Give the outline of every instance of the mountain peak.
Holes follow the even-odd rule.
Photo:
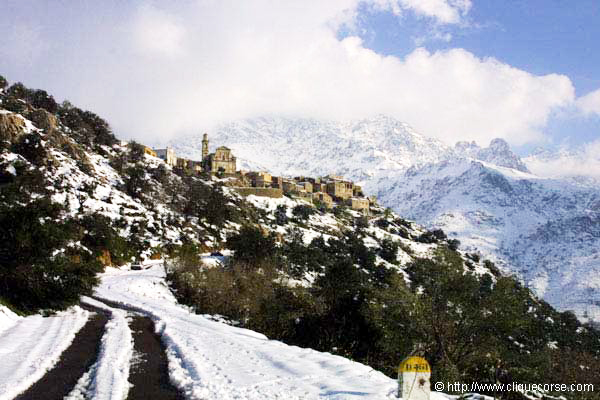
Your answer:
[[[508,144],[504,139],[500,138],[496,138],[491,141],[489,146],[488,148],[493,150],[496,152],[511,152],[510,148]]]
[[[455,149],[458,154],[468,157],[473,158],[499,166],[515,169],[524,172],[529,172],[524,162],[511,149],[508,143],[503,138],[496,138],[492,140],[487,148],[481,148],[474,141],[469,143],[465,141],[457,142],[455,146]]]

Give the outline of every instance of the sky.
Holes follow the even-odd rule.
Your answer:
[[[269,115],[336,120],[360,119],[383,113],[407,122],[424,135],[452,144],[460,140],[473,140],[484,147],[495,137],[505,138],[522,156],[539,147],[569,149],[577,147],[597,162],[600,152],[600,1],[514,0],[503,2],[488,0],[280,0],[116,1],[53,1],[3,0],[0,5],[0,73],[11,82],[21,81],[30,87],[43,88],[60,100],[66,99],[107,119],[118,136],[159,144],[175,137],[208,131],[216,124],[238,119]]]

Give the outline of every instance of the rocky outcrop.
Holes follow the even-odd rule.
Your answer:
[[[58,119],[52,114],[43,109],[37,109],[29,113],[28,117],[34,124],[37,127],[44,130],[45,132],[49,132],[55,130],[58,126]]]
[[[17,137],[23,133],[26,127],[25,120],[20,115],[9,112],[5,110],[0,110],[0,140],[5,141],[14,142]]]
[[[460,155],[487,162],[499,166],[515,169],[524,172],[529,172],[529,171],[523,161],[517,155],[513,153],[508,144],[505,140],[496,137],[487,148],[482,148],[477,145],[476,142],[468,142],[464,141],[456,143],[455,147],[455,151]]]

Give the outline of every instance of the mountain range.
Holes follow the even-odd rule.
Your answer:
[[[474,142],[460,142],[452,147],[438,140],[421,135],[405,123],[383,115],[355,121],[339,122],[269,117],[238,121],[222,125],[210,133],[211,146],[224,145],[230,147],[238,158],[238,167],[255,170],[265,170],[277,175],[302,175],[317,176],[331,173],[343,175],[361,184],[368,194],[376,195],[382,204],[430,228],[441,228],[451,237],[460,239],[463,249],[480,252],[483,257],[490,258],[507,271],[515,273],[530,287],[559,309],[572,310],[582,319],[600,319],[600,186],[595,179],[573,178],[549,178],[530,173],[528,163],[552,160],[553,154],[546,152],[521,160],[503,139],[495,139],[486,147],[480,147]],[[200,135],[170,142],[177,154],[199,159],[202,139]]]

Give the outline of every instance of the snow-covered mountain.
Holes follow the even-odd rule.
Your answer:
[[[541,178],[535,175],[477,160],[462,159],[443,162],[409,170],[402,177],[380,181],[380,200],[402,214],[428,225],[438,227],[461,240],[466,249],[480,249],[486,256],[494,255],[495,260],[519,275],[549,302],[562,309],[575,309],[581,317],[587,311],[598,317],[597,308],[586,303],[599,297],[600,277],[600,189],[562,180]]]
[[[90,362],[79,365],[79,380],[62,385],[60,398],[148,397],[143,394],[167,381],[186,398],[289,399],[395,398],[397,363],[417,348],[433,367],[432,381],[459,375],[472,382],[486,381],[492,365],[506,365],[516,382],[532,375],[554,383],[568,379],[596,383],[600,333],[540,301],[510,276],[503,276],[493,262],[457,248],[457,242],[438,230],[429,230],[379,206],[371,206],[371,219],[354,210],[324,208],[299,196],[268,197],[243,194],[241,176],[220,178],[168,166],[139,143],[118,141],[101,117],[66,103],[59,105],[46,92],[15,85],[0,95],[0,200],[1,229],[0,342],[5,362],[0,369],[0,393],[38,397],[57,373],[70,369],[59,362],[62,350],[90,354]],[[368,183],[391,203],[419,184],[430,191],[407,197],[406,204],[428,205],[425,201],[438,195],[441,204],[463,193],[457,211],[487,208],[497,220],[512,206],[511,194],[528,188],[526,181],[540,179],[517,169],[519,161],[500,140],[485,150],[469,145],[468,153],[488,161],[468,159],[465,152],[419,136],[404,124],[384,117],[352,123],[324,124],[312,121],[262,120],[231,125],[213,144],[236,140],[246,159],[281,172],[291,170],[313,174],[340,172]],[[569,220],[565,218],[540,231],[559,238],[571,227],[576,238],[586,228],[590,238],[597,237],[593,217]],[[561,361],[567,357],[582,366],[576,372],[540,367],[539,359]],[[20,318],[5,307],[29,311],[71,308],[48,319],[38,315]],[[141,362],[164,355],[169,371],[149,374]],[[158,334],[166,349],[135,345],[147,335]],[[534,209],[523,214],[523,220],[537,216],[541,227],[550,217]],[[77,338],[83,338],[99,351],[82,351]],[[73,305],[80,301],[97,310],[94,315]],[[589,198],[564,199],[580,205]],[[139,317],[151,323],[140,331]],[[503,238],[491,228],[488,238]],[[538,240],[556,246],[545,236]]]
[[[323,122],[305,119],[263,118],[225,124],[209,134],[212,146],[225,145],[233,149],[243,168],[268,170],[275,174],[293,175],[306,174],[314,176],[331,173],[341,174],[362,183],[369,194],[376,194],[383,204],[427,226],[442,228],[450,235],[459,239],[466,248],[479,249],[484,256],[493,258],[507,269],[521,275],[525,282],[551,303],[562,309],[574,309],[580,317],[589,312],[600,320],[600,309],[589,302],[600,300],[600,261],[600,188],[593,179],[544,178],[531,173],[525,162],[512,152],[508,144],[502,139],[494,139],[487,148],[481,148],[476,143],[460,142],[453,148],[437,140],[421,136],[405,123],[382,115],[369,119],[347,122]],[[170,143],[179,154],[198,157],[201,148],[201,136]]]
[[[240,162],[239,168],[264,169],[276,174],[302,174],[319,175],[329,173],[333,171],[358,181],[370,179],[390,171],[402,171],[412,166],[441,161],[453,155],[453,149],[434,139],[426,138],[418,134],[407,124],[385,116],[381,115],[371,119],[349,122],[322,122],[309,119],[262,118],[230,123],[222,126],[209,134],[210,148],[225,145],[231,148]],[[177,153],[197,159],[201,158],[201,147],[202,135],[175,141],[170,143]]]

